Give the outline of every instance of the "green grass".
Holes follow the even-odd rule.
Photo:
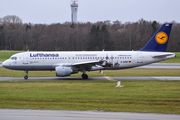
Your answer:
[[[61,81],[45,81],[41,82],[39,81],[34,82],[30,81],[22,82],[0,82],[0,108],[28,109],[42,109],[65,110],[96,110],[100,107],[100,110],[108,111],[129,112],[134,112],[157,113],[180,114],[180,81],[120,81],[124,87],[120,88],[115,87],[118,82],[110,81],[70,81],[72,80],[65,81]]]
[[[130,77],[147,76],[180,76],[180,69],[145,69],[131,68],[133,69],[117,70],[107,70],[103,71],[103,74],[99,74],[99,71],[94,71],[88,72],[86,73],[90,76],[88,77],[100,77],[104,76],[119,77]],[[0,77],[23,77],[25,74],[25,72],[23,71],[10,70],[2,67],[0,67]],[[31,77],[55,77],[56,75],[55,71],[49,72],[51,71],[29,71],[28,76]],[[81,77],[82,72],[77,73],[79,74],[74,74],[70,76],[72,77]]]
[[[10,58],[10,56],[13,56],[11,55],[18,53],[23,52],[25,51],[0,51],[0,61],[5,61],[5,60]],[[180,52],[175,52],[176,56],[176,58],[169,59],[165,61],[160,62],[163,63],[180,63]]]

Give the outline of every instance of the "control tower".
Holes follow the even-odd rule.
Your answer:
[[[71,5],[71,22],[73,23],[77,23],[77,18],[78,4],[78,0],[71,0],[70,7]]]

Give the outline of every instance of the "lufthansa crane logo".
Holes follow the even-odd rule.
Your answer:
[[[168,38],[167,34],[164,32],[161,32],[157,33],[157,34],[155,38],[157,43],[161,44],[165,44],[167,42]]]

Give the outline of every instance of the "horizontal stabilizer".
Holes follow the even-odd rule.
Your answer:
[[[165,57],[173,55],[174,55],[176,54],[168,53],[166,54],[154,55],[151,57],[156,58]]]

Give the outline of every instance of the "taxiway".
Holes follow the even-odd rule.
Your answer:
[[[94,111],[73,111],[55,110],[30,110],[12,109],[0,109],[0,119],[5,120],[33,120],[60,120],[58,119],[65,120],[180,120],[180,115],[162,114],[143,113],[137,113],[119,112],[112,112]]]

